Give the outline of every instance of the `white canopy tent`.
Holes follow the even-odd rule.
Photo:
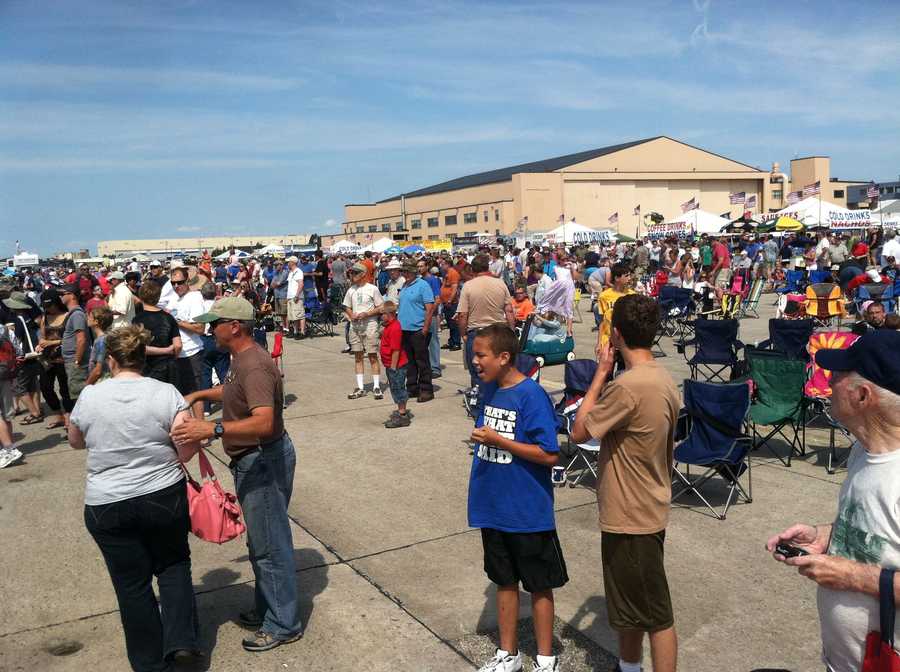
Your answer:
[[[369,251],[377,253],[381,253],[393,245],[393,241],[389,238],[383,237],[362,248],[361,252]]]
[[[603,230],[595,229],[579,224],[574,221],[570,221],[564,223],[556,228],[542,234],[536,233],[532,235],[543,237],[544,240],[568,244],[593,244],[598,243],[605,244],[616,241],[616,233],[609,230]]]
[[[331,254],[357,254],[361,249],[359,245],[349,240],[345,239],[337,242],[331,246],[330,251]]]
[[[728,219],[700,209],[693,209],[676,218],[650,226],[647,234],[651,237],[683,236],[708,234],[713,235],[717,234],[730,223]]]
[[[226,251],[221,254],[216,256],[215,259],[220,260],[225,260],[229,259],[231,255],[230,251]],[[236,249],[235,254],[240,258],[246,257],[250,256],[248,252],[242,250]]]
[[[260,249],[255,252],[255,254],[260,255],[282,255],[286,252],[284,246],[276,244],[269,244]]]
[[[786,207],[775,213],[767,213],[759,216],[764,222],[775,220],[782,216],[787,216],[797,220],[807,227],[827,226],[833,229],[856,229],[869,227],[875,223],[869,209],[851,210],[812,196]]]

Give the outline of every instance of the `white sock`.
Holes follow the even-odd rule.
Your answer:
[[[622,672],[641,672],[641,667],[640,663],[630,663],[625,661],[620,658],[619,661],[619,666]]]
[[[551,665],[555,662],[556,656],[543,656],[539,654],[536,658],[538,665],[542,667],[545,666]]]
[[[375,389],[380,389],[380,374],[373,374],[373,385]]]
[[[356,374],[357,388],[358,389],[364,389],[364,374],[359,373],[361,374]]]

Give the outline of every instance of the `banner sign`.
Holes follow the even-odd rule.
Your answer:
[[[590,231],[575,231],[573,234],[573,244],[579,245],[598,244],[608,244],[611,240],[609,231],[603,230],[594,230]]]
[[[830,228],[835,229],[860,229],[867,228],[873,224],[870,210],[865,209],[861,210],[839,211],[830,211],[826,214],[825,219],[829,224]]]
[[[692,228],[688,222],[679,221],[673,222],[663,222],[651,225],[648,229],[648,236],[652,238],[662,238],[671,236],[686,237],[692,233]]]
[[[453,241],[449,239],[440,239],[438,240],[431,240],[419,241],[405,242],[403,247],[408,247],[414,245],[420,245],[427,251],[433,252],[452,251]]]

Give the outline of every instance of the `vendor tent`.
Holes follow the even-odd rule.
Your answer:
[[[256,250],[255,254],[260,255],[283,255],[285,251],[285,247],[277,244],[270,244],[263,247],[258,250]]]
[[[765,220],[777,220],[782,216],[787,216],[798,221],[806,227],[811,228],[822,226],[834,229],[856,229],[865,228],[873,224],[870,209],[850,210],[815,197],[808,197],[775,213],[768,213],[760,216]]]
[[[362,248],[362,251],[369,251],[377,253],[383,253],[387,249],[393,245],[393,243],[390,238],[383,237]]]
[[[552,230],[541,234],[533,234],[537,236],[541,236],[544,240],[558,243],[573,244],[585,244],[600,243],[605,244],[615,240],[615,233],[608,230],[603,230],[593,229],[573,221],[566,222]]]
[[[356,254],[361,250],[360,246],[352,241],[344,239],[337,242],[331,246],[330,250],[331,254]]]
[[[216,256],[215,259],[220,260],[225,260],[229,259],[231,255],[231,251],[226,251],[221,254]],[[247,252],[242,250],[236,249],[235,254],[240,258],[251,256]]]
[[[731,222],[727,219],[700,209],[694,209],[676,218],[650,226],[647,233],[651,237],[667,237],[673,235],[683,237],[690,235],[717,234]]]

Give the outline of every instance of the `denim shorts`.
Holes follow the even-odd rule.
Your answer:
[[[406,364],[395,369],[386,367],[386,371],[391,394],[393,401],[397,404],[405,403],[409,397],[406,387]]]

